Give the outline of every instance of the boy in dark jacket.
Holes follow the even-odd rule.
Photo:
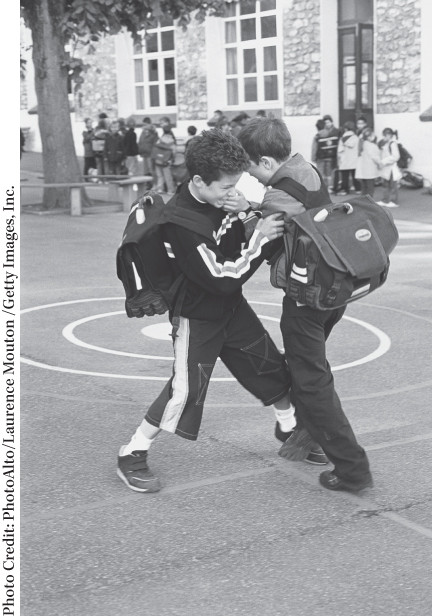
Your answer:
[[[357,442],[334,387],[334,381],[330,366],[326,358],[326,341],[332,329],[342,318],[345,308],[321,311],[300,304],[284,295],[281,325],[286,357],[292,380],[292,397],[296,410],[297,425],[293,431],[287,431],[276,425],[276,436],[283,443],[280,454],[288,458],[301,446],[305,457],[315,446],[308,434],[319,444],[335,467],[333,471],[326,471],[320,474],[320,483],[328,489],[358,491],[373,485],[366,452]],[[238,138],[252,161],[248,171],[265,185],[272,187],[266,194],[260,208],[264,216],[270,215],[277,211],[282,212],[286,221],[304,210],[327,205],[331,202],[327,189],[317,171],[298,154],[291,156],[291,137],[284,122],[278,119],[254,119],[239,133]]]
[[[104,157],[108,163],[109,173],[112,175],[120,175],[121,164],[124,159],[124,150],[123,137],[119,131],[119,123],[114,120],[111,124],[110,128],[105,140],[104,149]]]
[[[125,159],[125,164],[128,170],[128,174],[132,176],[138,175],[138,152],[137,137],[135,132],[135,128],[136,124],[134,118],[129,118],[126,123],[127,129],[124,135],[123,139],[123,143]]]
[[[290,378],[283,357],[242,294],[242,286],[258,268],[265,258],[269,242],[282,234],[284,224],[273,216],[260,220],[253,216],[249,224],[257,223],[246,239],[244,216],[225,212],[226,204],[235,204],[242,199],[234,187],[250,161],[242,148],[233,137],[216,129],[202,133],[191,141],[186,152],[186,164],[191,180],[183,185],[175,197],[176,207],[199,213],[211,221],[214,228],[214,240],[171,223],[164,224],[165,247],[171,260],[174,276],[184,274],[187,281],[187,292],[181,308],[180,325],[174,343],[173,375],[155,401],[151,404],[143,421],[128,445],[121,448],[118,460],[118,475],[132,491],[153,492],[160,490],[160,483],[148,467],[147,456],[150,445],[162,429],[190,440],[197,440],[202,417],[204,401],[211,376],[218,357],[246,389],[268,406],[293,413],[289,401]]]
[[[154,145],[158,140],[159,136],[155,127],[148,116],[143,119],[143,125],[138,144],[138,150],[139,154],[143,159],[143,175],[153,175],[154,171],[153,164],[151,157],[151,153]]]

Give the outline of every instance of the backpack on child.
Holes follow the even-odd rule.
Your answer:
[[[399,156],[399,160],[397,162],[398,167],[401,169],[407,169],[412,159],[412,156],[406,149],[402,144],[398,143]]]
[[[173,153],[171,147],[158,143],[153,146],[151,153],[151,158],[156,165],[166,167],[170,161],[173,157]]]
[[[292,218],[284,235],[284,250],[271,259],[271,282],[274,287],[285,289],[289,297],[301,304],[320,310],[326,310],[339,308],[370,293],[382,285],[386,280],[390,264],[388,256],[397,244],[398,233],[390,212],[376,204],[367,194],[366,196],[352,197],[348,202],[331,204],[327,206],[310,209]]]
[[[170,260],[164,240],[162,230],[163,224],[172,223],[196,232],[213,239],[213,228],[210,220],[202,215],[176,206],[176,194],[165,204],[160,195],[149,192],[133,203],[116,258],[117,276],[122,281],[126,296],[125,307],[128,318],[158,315],[173,310],[173,319],[174,333],[179,324],[179,316],[186,290],[186,280],[183,274],[175,278],[172,272]]]

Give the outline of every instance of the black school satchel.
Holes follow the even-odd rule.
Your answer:
[[[390,264],[389,255],[398,243],[398,233],[390,212],[376,203],[367,195],[351,198],[346,202],[310,209],[296,216],[288,223],[284,237],[285,252],[272,266],[271,280],[274,287],[285,289],[287,294],[298,303],[320,310],[326,310],[338,308],[367,295],[384,284],[387,278]]]
[[[117,275],[123,284],[126,296],[125,307],[127,316],[139,318],[163,314],[168,311],[174,311],[172,320],[175,332],[178,327],[181,308],[186,293],[187,281],[184,275],[174,276],[162,232],[163,224],[172,223],[213,239],[213,227],[211,221],[202,215],[176,206],[177,195],[174,195],[166,205],[161,196],[150,192],[132,204],[130,212],[119,249],[116,256]]]

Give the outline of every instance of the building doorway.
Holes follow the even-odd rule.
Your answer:
[[[365,116],[369,126],[373,127],[373,51],[374,47],[373,40],[373,0],[338,0],[338,48],[339,70],[339,95],[340,123],[341,127],[346,121],[355,121],[361,115]]]

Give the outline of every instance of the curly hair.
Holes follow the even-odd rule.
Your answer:
[[[185,161],[187,169],[191,178],[196,175],[200,176],[206,185],[210,185],[213,181],[217,181],[221,178],[222,174],[233,175],[246,171],[249,167],[250,163],[249,158],[242,146],[232,135],[225,133],[219,129],[203,131],[200,135],[190,140],[185,154]]]
[[[251,159],[255,164],[259,164],[259,160],[264,156],[272,157],[278,162],[282,162],[289,158],[291,151],[291,137],[286,125],[283,121],[277,118],[255,118],[251,120],[242,128],[237,137]]]

